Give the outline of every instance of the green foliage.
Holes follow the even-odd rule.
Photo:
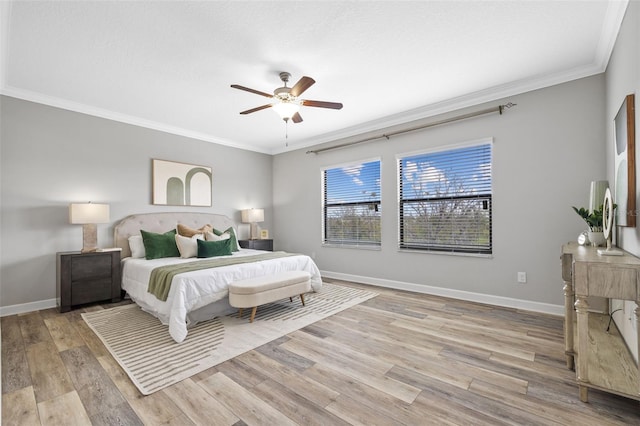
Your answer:
[[[572,206],[573,210],[586,222],[592,232],[603,232],[603,205],[600,205],[599,209],[595,210],[592,212],[582,207],[578,209],[574,206]],[[614,204],[613,208],[614,212],[617,206],[618,205]]]

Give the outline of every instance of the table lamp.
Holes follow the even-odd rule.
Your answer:
[[[242,217],[242,223],[250,223],[251,225],[250,239],[258,239],[257,223],[264,221],[264,209],[257,209],[251,208],[253,209],[246,209],[241,211]]]
[[[105,204],[81,203],[77,204],[70,204],[69,209],[69,220],[71,224],[83,224],[83,247],[81,251],[83,253],[96,251],[97,245],[97,223],[109,223],[109,205]]]

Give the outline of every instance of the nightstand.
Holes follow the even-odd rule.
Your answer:
[[[251,239],[249,240],[238,240],[240,247],[248,249],[252,249],[269,251],[273,251],[273,239]]]
[[[94,252],[90,253],[70,252],[59,252],[56,259],[57,273],[57,284],[56,295],[59,312],[67,312],[77,305],[105,301],[116,302],[121,300],[121,284],[120,251],[112,251],[110,252]]]

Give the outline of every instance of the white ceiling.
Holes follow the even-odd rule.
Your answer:
[[[324,142],[603,72],[607,63],[628,1],[512,1],[260,1],[169,2],[165,1],[3,1],[0,91],[7,95],[245,149],[272,154]],[[302,97],[344,103],[342,111],[302,107],[303,123],[288,125],[288,148],[285,143],[285,123],[270,109],[243,116],[238,112],[268,103],[266,98],[230,88],[233,83],[270,93],[280,85],[279,71],[291,72],[293,83],[306,74],[317,81]]]

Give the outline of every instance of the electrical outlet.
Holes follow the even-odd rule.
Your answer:
[[[527,281],[526,272],[518,272],[517,275],[517,279],[518,283],[526,283]]]

